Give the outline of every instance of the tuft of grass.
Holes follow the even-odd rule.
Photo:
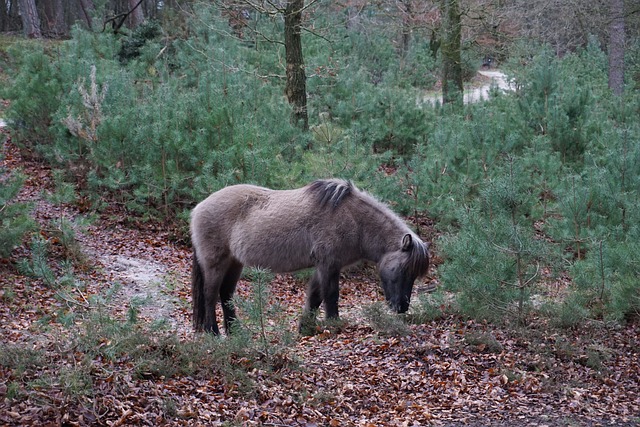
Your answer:
[[[392,313],[388,310],[385,304],[381,302],[376,302],[363,308],[363,315],[371,327],[380,334],[384,336],[402,336],[409,335],[411,332],[408,326],[404,322],[402,317]]]
[[[299,318],[298,327],[299,334],[302,336],[312,336],[325,333],[335,334],[339,333],[346,327],[347,323],[343,318],[325,319],[322,320],[318,319],[318,310],[310,313],[302,313]]]
[[[405,317],[406,322],[412,324],[423,324],[444,318],[451,309],[450,305],[444,293],[435,293],[431,294],[420,294],[416,300],[417,301],[412,302],[410,312]]]
[[[588,367],[597,371],[603,371],[606,367],[606,363],[610,360],[611,356],[611,351],[605,347],[593,345],[589,345],[585,350],[584,354],[578,359],[578,363],[582,364]]]
[[[555,340],[553,347],[553,354],[559,359],[565,361],[572,361],[576,356],[578,349],[570,340],[563,336],[558,336]]]
[[[90,396],[93,392],[93,381],[90,372],[90,367],[86,365],[82,365],[67,366],[63,366],[49,379],[51,383],[51,387],[59,387],[66,395],[71,397],[76,396]]]
[[[307,313],[302,313],[300,317],[298,326],[299,334],[303,336],[311,336],[315,335],[321,331],[320,325],[317,319],[317,311]]]
[[[15,376],[19,376],[27,370],[44,366],[46,364],[46,360],[44,351],[39,349],[34,349],[24,345],[9,343],[0,343],[0,366],[13,370]]]
[[[562,301],[558,302],[552,302],[546,303],[540,308],[540,312],[549,319],[551,326],[563,329],[568,329],[577,327],[584,323],[589,317],[589,311],[575,294],[567,297]]]
[[[490,333],[486,332],[471,332],[465,334],[464,337],[465,342],[470,346],[472,346],[477,351],[481,353],[498,353],[502,352],[503,348],[502,344]]]

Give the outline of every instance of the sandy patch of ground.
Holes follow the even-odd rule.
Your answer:
[[[507,76],[499,70],[479,70],[478,75],[487,82],[479,86],[466,89],[465,87],[464,96],[464,104],[479,102],[488,99],[492,88],[495,88],[501,91],[506,92],[514,90],[513,84],[509,81]],[[418,104],[432,104],[430,105],[442,104],[442,96],[441,91],[437,93],[430,91],[417,100]]]

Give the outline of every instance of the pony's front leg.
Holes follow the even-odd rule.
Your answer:
[[[324,282],[322,287],[323,293],[323,297],[326,319],[334,319],[339,317],[338,307],[339,293],[339,285],[340,269],[336,270],[332,270],[324,275]]]

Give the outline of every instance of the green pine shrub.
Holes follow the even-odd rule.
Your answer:
[[[15,133],[15,140],[26,152],[37,155],[40,149],[53,141],[53,136],[50,131],[54,115],[61,105],[60,99],[63,85],[55,63],[62,58],[58,45],[52,45],[32,43],[15,43],[9,50],[9,54],[12,59],[8,62],[11,67],[8,71],[14,76],[11,83],[1,90],[1,97],[12,100],[6,112],[6,118]]]
[[[433,87],[437,81],[437,75],[438,65],[431,53],[428,43],[413,43],[403,60],[400,64],[398,72],[398,85],[402,87],[408,86],[410,87],[428,89]]]
[[[565,96],[560,104],[550,111],[549,124],[549,137],[553,148],[559,153],[565,162],[574,162],[580,159],[586,150],[588,141],[586,136],[587,130],[585,124],[591,98],[588,89],[576,86],[570,87],[565,82],[564,89],[566,92]]]
[[[20,174],[9,174],[0,178],[0,258],[5,258],[9,257],[13,249],[22,243],[24,236],[35,229],[35,223],[30,214],[31,209],[30,205],[26,203],[16,202],[15,199],[23,185],[25,177]]]
[[[600,119],[608,124],[602,126],[606,144],[594,144],[585,156],[586,162],[580,174],[568,176],[556,189],[558,215],[549,220],[547,230],[552,237],[563,244],[574,283],[569,297],[574,305],[578,304],[592,317],[621,321],[637,316],[640,287],[637,279],[639,272],[637,252],[637,224],[640,220],[637,207],[640,200],[640,150],[636,144],[631,143],[635,135],[640,134],[638,124],[632,117],[633,105],[611,108],[612,117]]]
[[[379,153],[389,150],[397,154],[409,155],[417,144],[424,142],[424,138],[433,121],[429,119],[430,111],[419,106],[416,101],[417,97],[414,89],[406,89],[398,87],[395,80],[385,80],[376,85],[367,81],[367,73],[362,69],[357,69],[352,73],[339,73],[334,77],[327,77],[325,82],[310,83],[310,91],[321,90],[323,91],[310,99],[310,106],[312,110],[320,111],[328,115],[334,123],[342,128],[351,129],[354,135],[358,135],[357,142],[371,151]],[[331,91],[326,91],[327,86],[315,86],[320,83],[330,84]]]
[[[270,297],[269,284],[273,278],[272,273],[267,270],[255,268],[245,273],[247,277],[251,282],[251,293],[246,297],[235,295],[232,302],[239,311],[238,320],[232,324],[232,332],[228,340],[233,341],[238,349],[242,348],[243,355],[254,363],[260,364],[271,369],[280,369],[291,362],[289,358],[287,349],[293,340],[293,335],[289,329],[289,324],[280,305]]]
[[[151,20],[147,20],[134,29],[130,35],[122,40],[120,49],[117,56],[121,63],[125,63],[134,59],[141,55],[141,49],[146,43],[155,39],[161,34],[161,29],[158,22]]]
[[[571,257],[575,259],[582,259],[589,248],[589,241],[593,234],[595,223],[598,219],[602,219],[594,209],[594,203],[597,203],[597,193],[600,182],[599,178],[587,179],[582,176],[568,175],[560,186],[556,188],[555,193],[558,200],[558,210],[560,215],[548,221],[549,229],[554,237],[563,244]]]
[[[445,223],[453,220],[451,215],[457,207],[475,198],[478,193],[478,184],[486,174],[484,170],[495,150],[489,147],[488,140],[477,138],[473,123],[465,123],[461,116],[453,115],[442,119],[441,123],[431,134],[428,142],[417,146],[414,155],[401,170],[400,176],[404,178],[406,186],[411,189],[411,195],[415,196],[411,202],[412,211],[425,211],[442,219]]]
[[[544,51],[527,67],[520,70],[522,74],[518,94],[518,107],[524,118],[530,131],[547,139],[551,147],[560,154],[563,161],[579,168],[581,158],[594,138],[599,137],[600,127],[597,120],[590,120],[593,100],[591,81],[583,81],[586,77],[576,73],[576,68],[586,69],[590,58],[580,58],[577,54],[566,61],[572,64],[569,68],[566,63],[554,57],[548,52]]]
[[[56,279],[56,275],[49,263],[49,244],[45,239],[40,236],[34,236],[29,246],[30,250],[30,259],[21,259],[18,264],[19,270],[24,274],[31,277],[42,279],[46,285],[52,288],[56,287],[57,283]]]
[[[531,186],[529,175],[515,159],[507,158],[502,166],[501,172],[482,185],[477,203],[458,211],[460,230],[443,238],[442,249],[447,261],[441,269],[442,282],[450,289],[459,293],[459,304],[462,311],[471,316],[497,321],[513,318],[523,321],[530,308],[530,297],[540,276],[540,271],[549,260],[552,250],[551,246],[534,235],[532,212],[535,201],[535,188]]]
[[[585,259],[573,265],[571,271],[575,284],[574,292],[581,298],[584,307],[590,311],[591,316],[621,322],[636,318],[640,315],[640,285],[637,280],[640,272],[640,262],[638,237],[640,237],[640,227],[634,225],[629,231],[627,237],[622,241],[611,241],[599,242],[587,255]]]
[[[385,158],[389,158],[389,154],[373,155],[369,147],[360,143],[358,134],[350,130],[345,132],[332,121],[312,126],[311,130],[314,140],[310,148],[298,149],[299,153],[296,157],[297,161],[290,165],[290,169],[282,174],[285,187],[293,187],[320,178],[340,177],[351,180],[364,189],[370,190],[376,186],[371,184],[381,177],[378,168]]]

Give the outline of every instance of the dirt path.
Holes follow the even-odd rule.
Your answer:
[[[49,241],[49,251],[53,257],[70,249],[63,247],[57,235],[60,221],[64,221],[72,227],[75,239],[72,250],[85,259],[80,267],[88,271],[76,271],[76,280],[83,286],[74,291],[79,300],[87,300],[92,295],[103,294],[114,286],[117,290],[105,303],[115,316],[126,316],[129,310],[134,309],[141,321],[158,324],[165,323],[180,336],[188,336],[191,332],[188,303],[189,253],[187,248],[171,242],[166,231],[158,230],[153,227],[137,229],[126,224],[128,213],[123,209],[107,212],[87,226],[81,225],[84,216],[75,204],[52,204],[47,195],[55,191],[52,173],[48,166],[34,162],[24,162],[15,146],[9,142],[4,145],[1,160],[6,169],[20,169],[28,177],[17,199],[21,202],[30,203],[33,207],[32,214],[42,230],[41,234]],[[36,279],[31,286],[39,286],[36,294],[45,299],[56,297],[56,290]],[[57,303],[42,303],[55,308]],[[63,274],[54,269],[56,276]],[[0,123],[0,133],[5,125]]]
[[[479,87],[474,88],[468,91],[465,91],[464,98],[464,103],[473,103],[488,99],[492,88],[496,88],[501,91],[507,92],[513,90],[513,85],[508,80],[508,78],[505,74],[498,70],[480,70],[477,74],[489,78],[489,82]]]
[[[140,321],[165,325],[182,337],[192,336],[190,317],[189,294],[189,267],[190,253],[187,247],[171,242],[166,232],[159,230],[143,230],[131,229],[122,224],[115,223],[105,224],[98,223],[89,227],[79,238],[83,248],[93,259],[100,277],[99,289],[94,292],[104,292],[105,285],[116,285],[120,288],[111,301],[114,313],[123,315],[127,310],[135,309]]]
[[[497,88],[498,90],[506,92],[514,89],[507,76],[499,70],[479,70],[478,73],[479,78],[482,82],[479,86],[475,86],[470,88],[465,88],[464,95],[464,104],[479,102],[488,99],[492,88]],[[437,103],[442,104],[442,94],[430,91],[417,101],[420,104],[429,104],[434,105]]]

